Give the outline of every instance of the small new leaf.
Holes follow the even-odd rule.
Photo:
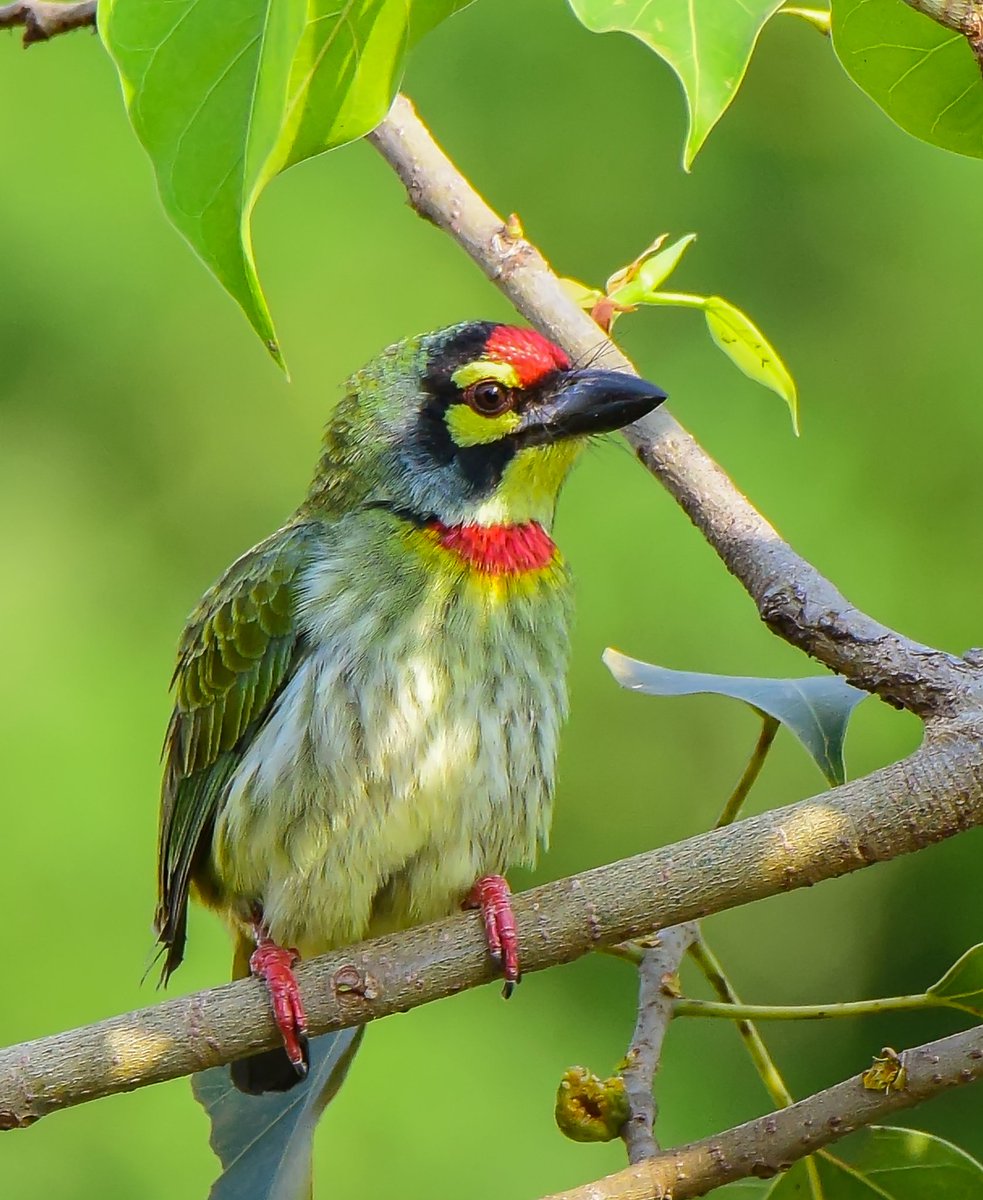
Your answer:
[[[674,271],[688,247],[696,240],[696,233],[689,233],[663,249],[666,235],[661,236],[631,264],[614,275],[607,282],[607,293],[610,299],[622,305],[629,306],[645,302],[648,295],[656,290]]]
[[[956,1008],[983,1019],[983,944],[979,944],[966,951],[938,982],[928,989],[928,994],[946,1006]]]
[[[665,697],[701,694],[715,694],[741,700],[759,712],[767,713],[789,729],[803,745],[830,784],[834,786],[845,782],[844,742],[847,726],[854,707],[869,695],[834,676],[781,679],[730,676],[671,670],[630,658],[610,648],[604,652],[603,660],[618,683],[629,690]]]
[[[901,128],[924,141],[962,155],[983,157],[983,73],[967,38],[897,0],[832,0],[832,38],[835,51],[848,76]]]
[[[688,108],[689,126],[682,160],[687,172],[711,130],[733,100],[743,80],[760,31],[784,0],[569,0],[574,13],[587,28],[595,32],[621,31],[633,35],[657,54],[672,68],[682,84]]]
[[[775,349],[748,316],[735,306],[718,296],[707,297],[704,309],[708,329],[714,341],[745,375],[775,392],[787,402],[795,432],[799,434],[798,399],[794,380]]]

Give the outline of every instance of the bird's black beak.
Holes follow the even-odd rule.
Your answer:
[[[663,390],[644,380],[624,372],[601,370],[572,371],[563,377],[555,391],[526,410],[517,433],[523,445],[543,444],[568,437],[602,434],[622,428],[648,414],[667,398]]]

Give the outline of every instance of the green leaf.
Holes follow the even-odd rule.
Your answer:
[[[265,185],[284,168],[369,132],[383,118],[400,82],[407,48],[446,17],[466,6],[470,0],[240,0],[105,0],[99,6],[99,31],[120,75],[132,124],[154,165],[161,200],[170,219],[239,305],[278,363],[284,363],[255,265],[250,226],[253,209]]]
[[[290,78],[283,131],[277,153],[279,170],[361,137],[373,129],[384,117],[401,82],[406,52],[431,29],[473,1],[467,0],[350,0],[339,5],[339,0],[309,0],[310,16],[299,45]]]
[[[774,679],[707,674],[672,670],[635,660],[609,648],[602,657],[617,682],[628,689],[658,696],[679,696],[699,694],[715,694],[741,700],[760,712],[767,713],[784,725],[798,738],[832,786],[846,781],[843,745],[847,726],[854,707],[869,695],[835,676],[819,676],[791,679]]]
[[[732,101],[744,77],[761,28],[780,7],[783,0],[569,0],[574,13],[587,28],[595,32],[623,31],[636,37],[667,62],[682,83],[687,102],[689,121],[682,165],[688,171],[707,136]]]
[[[268,308],[257,278],[249,226],[253,206],[268,176],[267,165],[280,133],[291,63],[307,17],[304,0],[240,0],[233,8],[224,0],[110,0],[99,5],[99,31],[118,69],[133,127],[153,161],[162,202],[170,219],[241,307],[277,362],[283,362]]]
[[[896,0],[832,0],[832,35],[834,48],[847,74],[905,131],[936,146],[967,156],[983,157],[983,75],[966,38]]]
[[[983,1166],[959,1148],[940,1138],[915,1130],[873,1126],[857,1132],[829,1150],[824,1150],[814,1157],[822,1186],[823,1200],[929,1200],[983,1200]],[[804,1160],[800,1161],[774,1183],[767,1193],[767,1200],[813,1200]]]
[[[666,235],[662,235],[653,245],[626,268],[618,272],[607,281],[607,289],[609,298],[619,304],[628,306],[645,302],[647,294],[655,291],[675,270],[688,247],[696,240],[696,233],[688,233],[666,248],[660,249]]]
[[[192,1076],[193,1094],[206,1111],[211,1123],[210,1144],[222,1163],[223,1171],[210,1190],[209,1200],[302,1200],[310,1181],[312,1141],[316,1123],[344,1079],[364,1030],[357,1028],[319,1036],[310,1042],[310,1069],[307,1079],[288,1091],[257,1096],[243,1094],[232,1085],[228,1066],[213,1068]]]
[[[983,944],[979,944],[966,951],[941,979],[928,989],[928,994],[936,997],[947,1006],[957,1008],[983,1019]]]
[[[794,380],[775,349],[748,316],[735,306],[718,296],[709,296],[704,308],[707,325],[712,338],[717,345],[745,375],[769,388],[783,398],[788,405],[795,433],[799,433],[798,403],[797,392]]]

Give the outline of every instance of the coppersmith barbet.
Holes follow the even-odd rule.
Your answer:
[[[297,953],[308,956],[449,914],[469,900],[483,908],[491,952],[501,961],[508,987],[519,974],[505,872],[512,865],[531,864],[549,832],[558,737],[564,714],[571,576],[549,534],[559,489],[588,438],[634,422],[665,399],[662,390],[625,373],[575,368],[561,349],[529,329],[475,322],[410,338],[387,349],[352,378],[327,427],[320,459],[308,495],[286,525],[238,559],[203,597],[184,630],[174,677],[176,700],[166,739],[159,840],[157,929],[167,978],[184,957],[188,893],[225,916],[236,942],[235,971],[265,978],[285,1048],[234,1063],[232,1076],[243,1091],[285,1090],[305,1074],[307,1049],[303,1005],[291,970]]]

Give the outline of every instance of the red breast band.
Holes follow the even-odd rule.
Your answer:
[[[489,575],[517,574],[546,567],[551,563],[556,552],[556,547],[552,540],[537,522],[514,525],[483,526],[472,524],[448,526],[440,522],[432,522],[427,528],[434,532],[440,545],[454,552],[478,570]]]

